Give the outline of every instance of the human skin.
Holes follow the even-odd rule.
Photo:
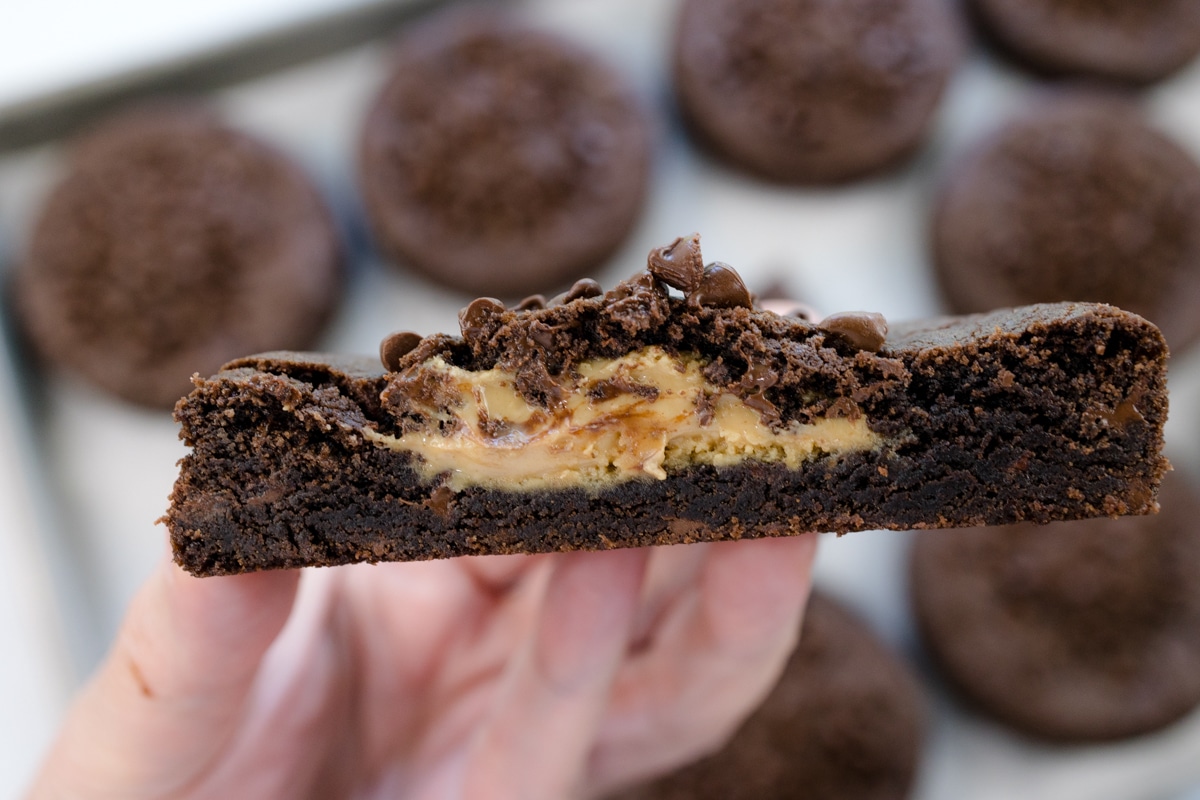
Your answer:
[[[404,797],[419,800],[531,800],[594,797],[689,761],[718,748],[770,689],[795,643],[809,588],[816,536],[586,553],[485,557],[196,579],[165,561],[136,597],[107,658],[73,704],[29,794],[34,798]]]

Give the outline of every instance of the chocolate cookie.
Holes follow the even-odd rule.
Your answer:
[[[34,347],[45,358],[132,402],[168,408],[189,391],[192,374],[207,374],[235,355],[257,349],[311,345],[337,300],[342,282],[338,239],[327,209],[306,176],[285,157],[258,141],[222,125],[212,114],[198,108],[171,105],[142,109],[112,119],[78,142],[66,179],[48,196],[16,277],[17,309]]]
[[[1166,478],[1160,497],[1162,512],[1156,516],[920,534],[912,556],[912,590],[918,622],[930,651],[952,684],[989,715],[1032,735],[1066,741],[1110,740],[1149,732],[1175,721],[1200,703],[1200,499],[1185,477],[1176,472]]]
[[[889,651],[864,623],[819,591],[810,600],[799,643],[774,690],[721,751],[653,783],[621,794],[611,800],[771,800],[900,800],[908,795],[922,748],[925,712],[920,688],[907,666]]]
[[[384,340],[379,360],[298,353],[269,353],[237,359],[197,387],[175,410],[188,446],[166,519],[179,564],[198,575],[353,562],[608,548],[881,528],[945,527],[1150,512],[1166,460],[1160,453],[1166,409],[1165,344],[1159,331],[1140,317],[1106,306],[1075,304],[1035,306],[990,315],[890,326],[873,314],[840,314],[815,322],[756,309],[737,272],[719,262],[704,266],[695,236],[651,252],[647,269],[606,292],[587,280],[548,305],[534,297],[512,309],[491,298],[478,298],[460,313],[461,336],[397,333]]]
[[[1070,300],[1111,303],[1144,316],[1160,326],[1173,349],[1182,348],[1200,334],[1200,169],[1180,147],[1145,124],[1135,107],[1121,99],[1097,94],[1059,92],[1048,95],[998,130],[952,169],[937,201],[932,233],[933,256],[943,290],[954,311],[969,312],[1030,303]]]
[[[1110,0],[1082,2],[1078,0],[971,0],[971,8],[986,32],[1005,49],[1035,69],[1054,74],[1066,74],[1145,84],[1162,78],[1190,62],[1200,50],[1200,4],[1193,0]]]
[[[854,178],[892,164],[912,152],[922,140],[962,48],[960,28],[947,0],[686,0],[674,44],[674,80],[678,101],[691,128],[716,151],[741,167],[765,177],[790,182],[831,182]]]
[[[398,46],[390,77],[365,122],[361,140],[360,178],[367,208],[379,246],[388,257],[462,291],[510,297],[557,287],[604,261],[626,237],[638,215],[647,183],[650,144],[647,120],[625,81],[609,66],[561,38],[523,27],[501,16],[476,9],[470,13],[454,12],[412,29]]]

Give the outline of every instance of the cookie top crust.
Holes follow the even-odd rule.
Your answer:
[[[1047,527],[1028,525],[924,533],[918,537],[912,556],[912,584],[916,614],[926,642],[951,682],[988,714],[1032,735],[1064,741],[1110,740],[1146,733],[1171,723],[1200,703],[1200,531],[1194,523],[1200,511],[1200,495],[1187,477],[1173,472],[1163,481],[1159,515],[1057,523]]]
[[[1013,55],[1035,69],[1054,74],[1074,75],[1143,85],[1164,78],[1190,62],[1200,50],[1200,5],[1192,0],[1143,0],[1135,3],[1118,0],[971,0],[971,7],[987,32]]]
[[[533,291],[553,290],[603,261],[625,237],[639,212],[648,176],[650,137],[647,117],[624,78],[610,66],[563,38],[526,27],[499,13],[474,8],[442,14],[404,34],[395,51],[391,74],[364,123],[360,152],[360,181],[377,242],[390,258],[463,291],[512,297]]]
[[[210,111],[196,106],[164,105],[136,110],[110,120],[77,142],[67,175],[45,202],[17,276],[18,310],[36,350],[48,359],[133,402],[168,408],[187,392],[192,373],[209,374],[233,357],[249,351],[310,346],[339,298],[342,279],[339,242],[328,211],[305,175],[285,157],[255,139],[228,128]]]
[[[799,183],[842,182],[887,166],[909,154],[920,142],[963,48],[962,35],[949,3],[938,0],[842,0],[836,3],[807,0],[689,0],[683,6],[674,43],[674,83],[678,99],[691,128],[718,153],[739,166],[769,179]]]
[[[907,374],[900,362],[886,353],[886,322],[878,315],[839,315],[829,327],[757,309],[737,271],[716,261],[705,266],[695,233],[651,252],[645,270],[604,293],[595,281],[585,280],[552,301],[533,296],[511,308],[492,298],[476,299],[459,314],[461,336],[439,334],[421,339],[405,331],[388,337],[381,346],[389,372],[381,400],[402,421],[414,405],[426,399],[414,384],[423,366],[436,357],[464,371],[502,370],[513,375],[516,391],[533,405],[555,406],[581,364],[599,359],[613,359],[653,346],[675,356],[687,355],[702,362],[703,377],[715,387],[733,393],[758,407],[770,425],[791,421],[808,422],[818,417],[859,415],[858,404],[897,387]]]
[[[1200,337],[1200,317],[1193,312],[1200,302],[1200,168],[1177,144],[1145,124],[1136,106],[1123,99],[1105,94],[1061,91],[1048,94],[988,138],[952,168],[939,194],[932,227],[933,256],[944,294],[955,312],[975,312],[997,307],[1070,300],[1111,303],[1146,317],[1161,327],[1172,348],[1181,349]]]

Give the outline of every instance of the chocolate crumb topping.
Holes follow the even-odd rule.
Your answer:
[[[414,332],[408,331],[403,331],[390,334],[380,344],[380,357],[382,364],[387,371],[392,372],[398,371],[401,359],[417,347],[422,340],[422,336]]]
[[[474,334],[488,325],[492,317],[501,314],[506,310],[503,303],[495,298],[481,297],[474,300],[464,309],[459,314],[460,328],[464,337],[471,338]]]
[[[715,262],[704,269],[699,286],[688,294],[689,304],[717,308],[752,308],[752,301],[750,293],[740,276],[733,268],[720,262]]]
[[[840,336],[857,349],[872,352],[878,352],[886,339],[888,328],[885,318],[880,313],[868,312],[844,312],[831,315],[823,319],[818,325],[821,329]]]
[[[757,310],[746,284],[732,267],[715,261],[695,275],[702,258],[697,233],[650,252],[647,268],[604,293],[596,281],[583,280],[551,302],[535,294],[511,309],[492,297],[477,298],[458,315],[463,337],[435,336],[407,339],[396,333],[381,345],[381,357],[390,372],[403,373],[411,366],[440,355],[448,364],[471,372],[497,368],[513,374],[515,391],[533,406],[557,408],[576,365],[591,359],[613,358],[628,352],[629,342],[664,348],[669,353],[692,352],[706,363],[703,376],[718,389],[731,392],[759,412],[768,426],[823,417],[841,396],[853,396],[855,408],[885,390],[866,391],[863,386],[891,385],[904,369],[893,359],[880,356],[861,362],[861,371],[846,376],[838,365],[842,354],[855,350],[878,353],[888,328],[879,314],[853,313],[836,315],[818,328],[806,310],[792,317],[790,307]],[[384,404],[402,421],[414,413],[405,397],[405,391],[385,391]],[[633,391],[630,387],[613,384],[603,391]],[[770,341],[787,341],[787,347],[774,347]],[[680,286],[693,286],[681,299]]]
[[[671,287],[689,294],[693,292],[700,286],[705,271],[699,243],[700,236],[697,232],[685,237],[679,237],[669,245],[651,251],[647,260],[647,268],[654,277]]]

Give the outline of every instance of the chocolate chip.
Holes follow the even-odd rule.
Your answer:
[[[781,419],[778,407],[759,392],[755,392],[745,396],[742,401],[752,409],[758,412],[761,418],[765,424],[770,425],[777,423]]]
[[[557,328],[548,326],[542,322],[534,321],[529,328],[529,334],[531,339],[538,345],[547,350],[553,350],[556,339]]]
[[[737,385],[747,392],[763,391],[777,385],[779,378],[778,373],[770,367],[761,364],[751,363]]]
[[[609,302],[616,303],[638,295],[647,296],[656,292],[665,293],[660,287],[655,278],[649,272],[644,272],[618,284],[608,295]]]
[[[571,302],[577,299],[581,299],[597,297],[603,295],[603,289],[597,281],[589,278],[584,278],[575,282],[570,290],[565,294],[563,302]]]
[[[700,285],[688,295],[688,303],[719,308],[752,307],[751,295],[740,276],[732,267],[719,262],[715,262],[704,269]]]
[[[541,294],[536,294],[525,298],[516,307],[518,311],[537,310],[545,308],[547,304],[546,298]]]
[[[870,312],[842,312],[825,318],[817,325],[822,329],[840,336],[857,349],[872,352],[878,352],[885,341],[888,329],[885,318],[881,314]]]
[[[549,307],[571,302],[575,300],[601,296],[603,291],[599,283],[592,279],[581,279],[574,284],[571,289],[554,297],[548,303]]]
[[[442,485],[433,490],[426,501],[426,505],[441,516],[447,516],[452,502],[456,494],[449,487]]]
[[[464,309],[459,314],[460,328],[464,337],[470,337],[488,325],[492,317],[505,312],[505,305],[495,298],[481,297],[474,300]]]
[[[380,359],[385,369],[390,372],[398,371],[400,360],[419,345],[423,338],[419,334],[408,331],[394,332],[382,340],[380,347]]]
[[[656,278],[669,286],[687,293],[693,292],[700,285],[704,272],[703,260],[699,244],[699,234],[695,233],[689,236],[677,238],[672,244],[650,251],[647,262],[648,271]]]

